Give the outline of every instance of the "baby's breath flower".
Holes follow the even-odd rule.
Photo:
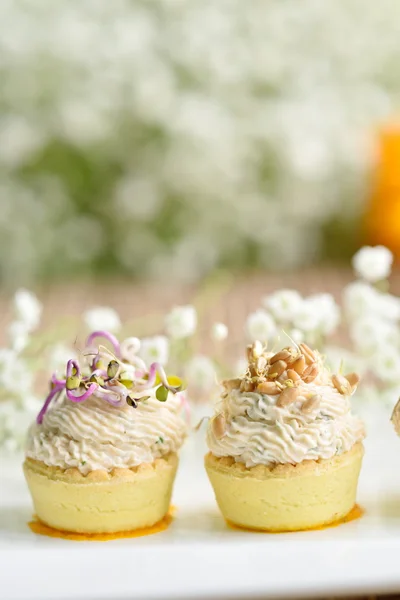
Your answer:
[[[202,355],[196,355],[191,358],[186,366],[185,372],[188,384],[198,391],[206,392],[211,390],[216,384],[216,374],[214,362],[209,357]]]
[[[125,360],[127,360],[131,362],[138,353],[140,349],[141,345],[139,338],[135,337],[129,337],[122,341],[120,348],[121,350],[121,357]]]
[[[2,392],[6,392],[14,397],[21,397],[30,390],[33,380],[33,375],[29,367],[23,359],[17,355],[16,351],[5,348],[1,348],[0,351],[0,396]]]
[[[355,372],[361,376],[363,376],[369,366],[366,359],[358,354],[350,351],[338,346],[329,346],[324,347],[324,355],[326,358],[326,363],[332,373],[336,373],[340,372],[345,373]]]
[[[246,373],[248,366],[248,361],[244,358],[240,358],[235,363],[233,375],[237,377],[241,377]]]
[[[349,319],[357,319],[366,314],[376,311],[377,300],[378,294],[377,290],[368,283],[361,281],[355,281],[346,286],[343,291],[343,302],[345,313]]]
[[[61,343],[58,343],[50,348],[48,355],[48,364],[50,372],[58,371],[62,372],[63,377],[65,374],[65,368],[68,360],[75,358],[76,354],[74,350],[66,345]]]
[[[390,250],[383,246],[374,246],[376,247],[365,246],[358,251],[353,257],[352,261],[353,267],[358,276],[370,282],[376,282],[386,279],[390,274],[393,260],[393,256]]]
[[[300,308],[295,317],[294,322],[294,326],[301,331],[308,333],[317,331],[319,329],[321,322],[321,316],[319,311],[312,299],[306,298],[303,302]]]
[[[143,338],[141,341],[141,345],[139,355],[144,361],[148,367],[154,362],[158,362],[163,365],[167,364],[169,356],[169,342],[167,337],[163,336],[155,336],[153,337]]]
[[[29,333],[25,323],[21,321],[13,321],[9,326],[7,331],[10,342],[11,347],[15,352],[20,353],[25,349],[28,344],[29,340]]]
[[[290,329],[287,333],[290,339],[297,344],[303,343],[304,339],[304,334],[300,329],[292,328],[294,329]]]
[[[302,296],[296,290],[282,289],[264,298],[263,301],[264,305],[276,320],[277,322],[286,323],[291,323],[301,308],[303,300]]]
[[[314,308],[319,320],[318,326],[318,330],[325,335],[330,335],[335,331],[340,321],[340,310],[332,295],[327,293],[314,294],[316,295],[309,296],[308,301]]]
[[[86,311],[83,316],[84,321],[87,327],[90,331],[105,330],[112,332],[116,332],[120,329],[121,325],[120,317],[114,309],[107,307],[95,307]]]
[[[39,325],[42,311],[42,305],[33,293],[25,289],[20,289],[15,293],[14,300],[14,308],[16,316],[16,319],[25,325],[27,331],[31,331]]]
[[[40,409],[42,403],[35,397],[27,393],[22,400],[18,402],[14,399],[0,402],[0,448],[7,453],[13,453],[22,449],[24,444],[29,427]]]
[[[368,283],[360,281],[355,281],[344,288],[343,297],[344,308],[346,315],[350,321],[359,319],[363,316],[373,315],[389,321],[396,321],[400,320],[400,299],[392,294],[383,293],[373,287]]]
[[[259,309],[248,316],[246,323],[246,331],[251,341],[259,340],[266,343],[277,334],[277,330],[276,325],[272,317],[264,309]]]
[[[371,357],[370,364],[375,374],[383,381],[389,383],[394,383],[399,382],[400,366],[400,353],[398,348],[388,345],[379,348],[379,351]]]
[[[396,346],[400,343],[399,334],[399,329],[393,327],[391,323],[379,317],[372,315],[361,317],[350,325],[350,336],[358,352],[365,355],[369,355],[376,352],[380,349],[384,348],[387,344]]]
[[[185,306],[180,306],[174,307],[165,319],[165,325],[167,334],[173,339],[179,339],[191,336],[195,332],[197,325],[197,314],[195,308],[190,305]]]
[[[214,323],[214,324],[211,331],[211,335],[214,341],[222,341],[226,339],[228,335],[228,327],[223,323]]]

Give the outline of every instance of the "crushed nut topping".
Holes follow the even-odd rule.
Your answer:
[[[248,363],[247,371],[243,377],[223,381],[224,393],[237,389],[243,392],[256,392],[272,396],[280,394],[276,406],[285,407],[296,401],[301,403],[301,410],[305,413],[309,413],[319,406],[321,401],[321,396],[317,394],[311,395],[303,385],[313,382],[320,376],[321,360],[319,353],[310,349],[304,342],[297,347],[289,346],[272,355],[260,342],[256,342],[246,347]],[[350,396],[356,389],[361,378],[354,372],[347,375],[333,374],[331,378],[331,385],[341,394]],[[400,429],[400,415],[399,417],[399,431]]]

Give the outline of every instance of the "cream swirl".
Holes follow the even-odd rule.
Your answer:
[[[268,465],[289,463],[294,464],[310,459],[317,460],[321,458],[326,459],[349,450],[365,436],[362,421],[352,414],[349,397],[341,394],[330,384],[303,383],[304,393],[313,395],[318,394],[321,398],[320,403],[308,413],[302,412],[300,402],[294,402],[285,407],[276,406],[280,395],[272,396],[255,392],[241,392],[237,389],[228,393],[217,408],[217,414],[221,412],[225,415],[226,428],[223,437],[215,435],[212,420],[208,426],[207,441],[210,450],[216,457],[231,456],[248,467],[261,464]]]
[[[98,469],[129,468],[144,463],[149,463],[171,452],[177,452],[181,446],[186,435],[186,425],[181,416],[181,402],[180,393],[175,396],[169,394],[166,403],[159,402],[154,396],[154,390],[145,390],[151,397],[138,403],[137,409],[124,404],[120,407],[111,406],[94,395],[81,404],[74,403],[65,398],[46,413],[41,424],[34,424],[30,429],[26,449],[26,456],[50,465],[63,468],[76,467],[83,474]]]

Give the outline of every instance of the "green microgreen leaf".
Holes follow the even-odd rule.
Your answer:
[[[120,368],[120,366],[118,362],[114,360],[111,360],[108,365],[107,372],[108,377],[113,378],[115,378],[117,375]]]
[[[168,394],[168,389],[162,385],[158,387],[156,391],[156,397],[160,402],[164,402],[167,400]]]
[[[75,390],[79,388],[81,381],[81,380],[79,377],[75,376],[71,376],[66,379],[66,388],[69,390]]]

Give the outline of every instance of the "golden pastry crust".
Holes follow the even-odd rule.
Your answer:
[[[256,479],[281,478],[281,479],[305,475],[309,473],[315,473],[319,468],[321,471],[332,470],[343,465],[343,455],[336,455],[329,459],[307,460],[297,464],[277,464],[272,466],[260,465],[248,468],[242,463],[235,461],[234,457],[229,456],[223,457],[216,457],[210,451],[205,457],[205,465],[235,477],[252,477]],[[364,450],[362,442],[357,442],[351,450],[345,453],[348,460],[352,460],[355,455],[364,455]]]
[[[134,469],[114,469],[111,473],[101,470],[94,470],[85,477],[76,469],[59,469],[28,458],[22,467],[33,499],[35,513],[40,521],[53,528],[65,531],[83,533],[109,533],[134,530],[152,526],[164,518],[169,509],[173,485],[178,465],[178,454],[172,453],[167,456],[157,460],[150,464],[144,464]]]
[[[355,506],[358,478],[362,462],[363,450],[362,444],[358,443],[349,451],[327,460],[305,461],[297,465],[279,465],[275,467],[259,466],[248,469],[242,464],[233,462],[232,458],[217,458],[208,453],[205,459],[205,466],[221,512],[228,522],[250,529],[269,531],[295,531],[324,526],[342,520]]]
[[[83,475],[76,467],[72,468],[64,469],[54,466],[49,466],[42,462],[29,458],[25,458],[25,466],[39,475],[43,475],[53,481],[61,481],[67,483],[75,483],[86,484],[117,481],[133,481],[139,477],[143,478],[147,473],[150,477],[156,470],[158,471],[166,467],[175,467],[178,461],[177,453],[170,453],[163,457],[155,459],[152,463],[146,463],[130,468],[114,468],[111,472],[101,469],[90,471],[87,475]]]

